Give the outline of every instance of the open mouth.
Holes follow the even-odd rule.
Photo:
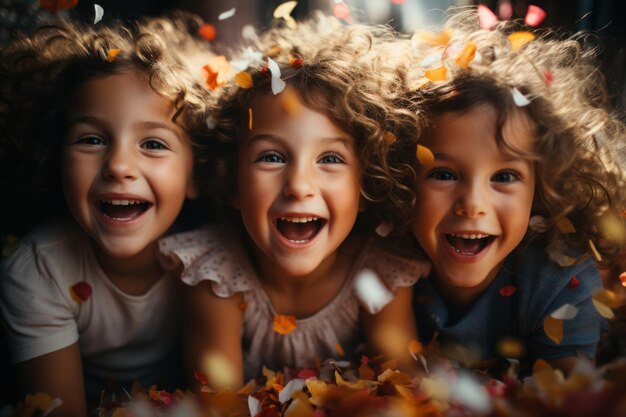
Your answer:
[[[491,244],[494,240],[495,236],[483,234],[445,234],[445,239],[454,250],[461,255],[472,256],[481,252]]]
[[[100,200],[100,211],[106,216],[115,221],[129,221],[137,218],[142,215],[145,211],[149,209],[152,204],[146,201],[136,200]]]
[[[326,221],[327,220],[315,217],[291,217],[287,218],[280,218],[276,220],[276,227],[279,233],[289,241],[293,243],[302,244],[306,243],[313,239],[325,225]]]

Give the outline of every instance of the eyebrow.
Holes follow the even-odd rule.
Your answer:
[[[179,140],[181,137],[177,131],[170,125],[166,123],[157,121],[139,121],[134,124],[134,126],[144,129],[163,129],[173,133]],[[69,121],[68,126],[73,126],[73,125],[82,123],[95,125],[100,126],[106,125],[103,119],[93,116],[79,116],[74,118]]]
[[[436,160],[450,161],[454,161],[454,158],[450,155],[445,153],[435,152],[434,155]],[[503,159],[504,162],[515,162],[528,163],[530,162],[526,159],[522,158],[517,158],[504,154],[503,153],[504,158]]]
[[[284,142],[284,139],[280,136],[275,135],[271,134],[260,133],[255,135],[251,137],[245,142],[245,146],[248,146],[253,143],[259,141],[263,141],[263,140],[275,142]],[[336,143],[340,143],[346,150],[352,150],[354,146],[354,142],[352,140],[342,136],[332,136],[330,137],[324,137],[319,139],[323,141],[328,144]]]

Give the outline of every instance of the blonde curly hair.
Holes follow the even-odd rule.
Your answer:
[[[450,40],[437,46],[432,45],[433,36],[416,33],[407,49],[407,60],[402,70],[405,82],[397,102],[411,111],[419,124],[427,124],[421,135],[429,135],[434,117],[447,112],[464,112],[482,104],[489,104],[497,111],[496,142],[505,153],[530,160],[535,168],[537,182],[532,213],[542,220],[529,228],[525,241],[545,239],[548,253],[562,247],[576,248],[587,254],[593,254],[598,262],[607,264],[625,243],[624,218],[618,213],[626,207],[624,191],[625,169],[619,164],[626,152],[626,131],[620,119],[609,112],[604,80],[595,63],[596,51],[586,46],[584,37],[564,37],[556,32],[548,30],[532,33],[516,22],[501,22],[491,30],[480,30],[475,12],[462,12],[450,18],[443,33]],[[514,112],[524,112],[533,125],[536,139],[534,151],[525,154],[510,147],[503,135],[503,125]],[[409,158],[400,159],[395,163],[416,164],[415,149],[423,136],[417,135],[402,138],[413,148]],[[447,70],[445,80],[435,81],[427,80],[425,63]],[[473,46],[476,51],[472,62],[456,59]],[[397,221],[409,218],[413,206],[404,206]],[[514,101],[514,88],[528,100],[528,104]],[[399,180],[406,185],[412,184],[414,177],[409,173]],[[566,217],[576,230],[566,231],[563,225]],[[525,38],[531,42],[514,45],[515,37]]]
[[[154,91],[172,102],[177,110],[173,119],[191,136],[195,149],[204,146],[206,131],[205,119],[211,94],[184,61],[185,53],[201,51],[210,53],[207,45],[189,34],[196,33],[201,22],[196,16],[180,12],[163,18],[147,18],[128,26],[118,22],[109,26],[84,24],[68,21],[60,21],[54,25],[41,27],[30,36],[23,35],[0,49],[0,126],[0,162],[2,194],[11,202],[17,216],[9,216],[11,224],[3,224],[1,228],[18,233],[25,231],[30,224],[15,225],[15,217],[29,216],[28,223],[44,220],[53,211],[61,210],[64,206],[60,182],[60,142],[65,130],[65,114],[69,96],[82,84],[91,79],[133,70],[144,75]],[[204,170],[201,161],[196,157],[194,171]],[[119,49],[119,53],[112,59],[108,57],[109,51]],[[51,210],[45,211],[37,209],[43,201]]]
[[[390,28],[380,26],[346,25],[334,18],[317,14],[293,27],[283,25],[269,30],[260,36],[249,39],[249,43],[230,59],[235,63],[254,50],[263,57],[245,71],[252,77],[252,88],[243,88],[231,81],[217,90],[213,116],[216,125],[212,133],[215,139],[209,156],[214,159],[214,171],[205,175],[213,181],[209,193],[226,208],[237,182],[237,155],[239,143],[248,125],[248,109],[255,96],[271,94],[269,73],[263,67],[269,57],[276,62],[288,89],[295,90],[304,105],[325,115],[355,139],[357,157],[362,177],[362,196],[369,202],[368,211],[377,221],[388,217],[386,213],[396,210],[405,203],[403,199],[410,198],[410,192],[397,183],[385,156],[392,140],[388,130],[399,110],[391,105],[390,95],[398,88],[399,80],[395,68],[385,65],[376,52],[381,45],[392,40],[395,35]]]

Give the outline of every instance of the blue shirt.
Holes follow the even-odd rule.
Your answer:
[[[538,358],[547,360],[582,354],[590,358],[594,358],[601,330],[605,322],[596,310],[592,301],[592,289],[602,287],[601,277],[594,261],[590,258],[570,267],[562,267],[551,261],[539,246],[531,245],[524,251],[516,251],[506,259],[493,282],[463,314],[455,314],[437,292],[431,279],[421,279],[414,287],[414,308],[420,339],[425,343],[432,341],[436,333],[436,339],[444,349],[452,343],[462,345],[478,355],[481,361],[496,358],[498,344],[504,337],[511,337],[523,343],[526,353],[521,359],[533,362]],[[563,337],[559,345],[549,338],[543,328],[544,319],[564,304],[571,304],[579,309],[576,317],[563,321]]]

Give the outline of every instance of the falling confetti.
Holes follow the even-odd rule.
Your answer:
[[[511,91],[514,103],[519,107],[524,107],[530,104],[530,100],[520,92],[517,88],[513,88]]]
[[[438,68],[426,70],[424,76],[425,74],[425,77],[432,81],[445,81],[447,78],[447,69],[444,67],[438,67]]]
[[[565,320],[570,320],[574,318],[578,313],[578,308],[570,304],[564,304],[556,310],[551,313],[550,316],[556,319]]]
[[[476,49],[477,48],[475,42],[469,42],[457,56],[454,61],[462,68],[467,68],[473,61],[475,57]]]
[[[218,389],[218,390],[223,389],[235,388],[238,378],[236,371],[229,358],[218,352],[211,352],[204,355],[202,362],[202,370],[205,376],[206,374],[211,383],[211,388]]]
[[[427,44],[434,45],[446,46],[449,42],[452,34],[452,30],[447,30],[440,32],[436,32],[422,31],[418,32],[414,35],[414,39]]]
[[[348,6],[348,5],[343,2],[338,2],[340,3],[336,3],[333,7],[333,13],[338,19],[349,20],[350,18],[350,10]]]
[[[615,293],[607,289],[597,288],[592,291],[592,300],[594,305],[596,309],[600,315],[607,319],[612,319],[614,316],[613,308],[617,307],[617,298]]]
[[[207,24],[203,24],[198,30],[198,33],[200,36],[208,41],[214,41],[217,35],[217,31],[215,26],[209,23],[205,23]]]
[[[270,71],[272,76],[271,81],[271,86],[273,94],[276,95],[283,91],[286,87],[286,83],[281,79],[281,72],[279,67],[277,63],[268,57],[268,67]]]
[[[234,78],[234,80],[235,84],[244,89],[248,89],[252,87],[253,85],[253,81],[252,76],[247,72],[244,71],[237,73]]]
[[[524,31],[519,31],[511,34],[507,37],[511,45],[511,49],[515,51],[520,49],[530,42],[535,39],[536,36],[530,32]]]
[[[248,126],[249,130],[252,130],[253,126],[253,113],[252,108],[248,108]]]
[[[338,341],[335,345],[335,348],[339,355],[343,357],[344,355],[345,357],[345,352],[342,346]]]
[[[108,62],[112,62],[121,51],[120,49],[116,48],[115,49],[111,49],[107,51],[107,60]]]
[[[593,255],[597,262],[601,262],[602,261],[602,257],[598,250],[597,249],[594,243],[590,238],[588,241],[588,243]]]
[[[69,290],[72,299],[79,304],[81,304],[89,299],[92,294],[92,288],[88,282],[81,281],[71,286]]]
[[[227,60],[225,56],[222,55],[218,56],[212,57],[208,64],[202,68],[207,72],[206,84],[208,88],[212,91],[225,84],[229,75],[231,67]]]
[[[74,8],[77,4],[79,0],[39,0],[40,7],[50,12],[54,13],[62,9],[66,9],[68,10]]]
[[[209,130],[211,130],[215,129],[216,125],[217,124],[215,119],[211,116],[208,116],[205,120],[206,125]]]
[[[568,284],[570,288],[575,289],[579,287],[580,285],[580,281],[576,276],[572,276],[574,277],[571,277]]]
[[[389,146],[393,145],[397,140],[395,134],[389,131],[387,131],[386,133],[385,131],[384,137],[385,143]]]
[[[290,64],[293,67],[291,68],[297,69],[301,67],[303,65],[304,61],[302,58],[298,57],[294,57],[290,56],[289,58]]]
[[[549,70],[547,69],[545,70],[544,71],[544,83],[548,86],[550,86],[552,83],[554,79],[553,73]]]
[[[281,95],[281,104],[283,108],[290,116],[295,117],[301,112],[302,106],[299,95],[295,90],[291,88],[287,88]]]
[[[488,30],[494,27],[498,20],[497,16],[486,6],[480,3],[477,8],[479,23],[481,29]]]
[[[236,12],[236,8],[232,8],[230,9],[225,11],[219,14],[218,19],[218,21],[221,21],[226,20],[234,16]]]
[[[555,318],[547,315],[544,319],[544,331],[549,338],[557,344],[560,344],[563,338],[563,320]]]
[[[390,234],[393,229],[393,225],[390,223],[386,222],[382,222],[376,227],[375,231],[378,236],[382,237],[386,237]]]
[[[94,20],[94,24],[96,24],[101,21],[104,15],[104,11],[103,7],[97,4],[94,4],[94,11],[95,15]]]
[[[355,292],[357,297],[361,302],[370,312],[378,312],[393,299],[393,295],[381,281],[377,274],[370,269],[362,269],[357,275],[355,279]]]
[[[290,1],[283,3],[276,8],[273,13],[273,17],[277,19],[281,19],[285,20],[288,26],[294,28],[296,25],[296,23],[292,16],[290,15],[297,4],[297,1]]]
[[[275,332],[284,335],[286,335],[294,331],[297,327],[296,319],[295,316],[285,315],[275,315],[273,319],[273,328]]]
[[[508,337],[504,337],[498,341],[496,348],[499,356],[503,358],[520,358],[524,355],[525,351],[524,343],[517,339]]]
[[[434,163],[435,159],[434,155],[430,149],[422,145],[418,144],[416,148],[416,154],[418,161],[420,164],[425,166]]]
[[[539,26],[546,16],[546,12],[538,6],[534,5],[529,5],[527,11],[526,15],[524,20],[527,25],[533,27]]]
[[[501,296],[506,297],[512,296],[516,291],[516,287],[512,285],[508,285],[499,289],[499,292]]]

